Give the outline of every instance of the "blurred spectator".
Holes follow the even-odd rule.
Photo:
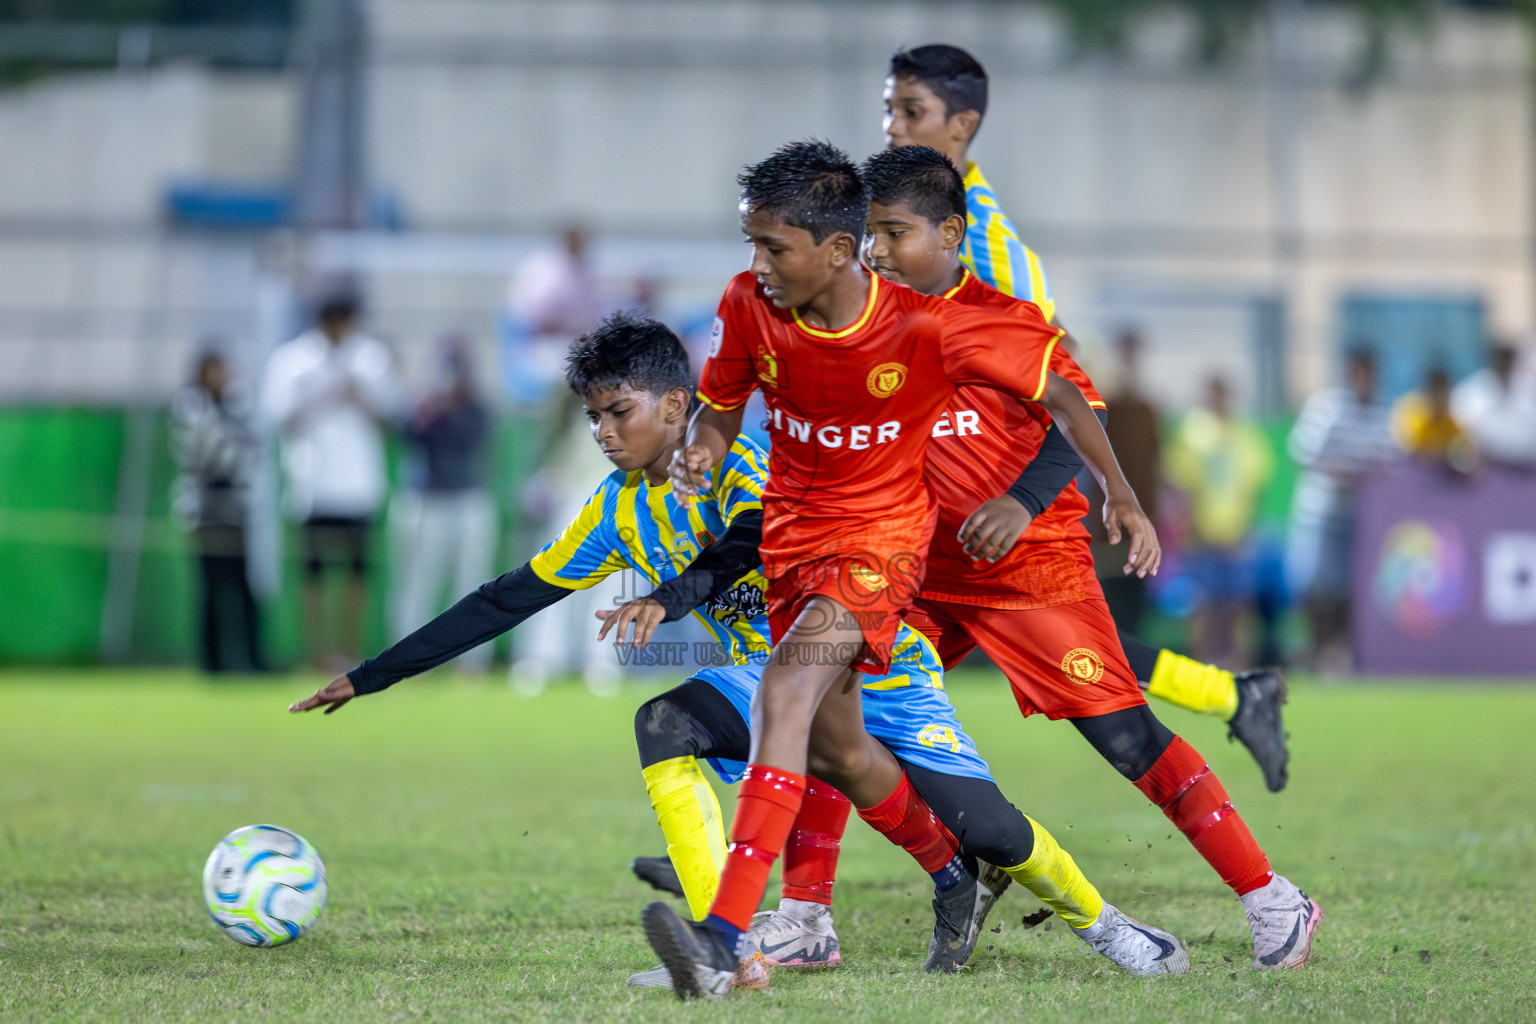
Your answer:
[[[1391,423],[1394,439],[1401,450],[1416,458],[1443,462],[1457,469],[1469,469],[1473,461],[1473,451],[1468,438],[1451,413],[1451,382],[1444,368],[1435,367],[1428,372],[1424,390],[1407,393],[1394,402],[1391,413]]]
[[[362,614],[367,591],[368,557],[372,525],[386,495],[387,483],[382,428],[399,415],[401,390],[389,349],[382,342],[356,331],[359,309],[355,298],[344,296],[327,299],[318,309],[317,326],[276,348],[269,360],[260,397],[261,413],[280,433],[286,481],[285,506],[301,524],[306,572],[304,587],[304,625],[310,662],[318,668],[349,667],[360,658]],[[347,572],[340,615],[332,614],[326,586],[327,570],[338,567]]]
[[[599,482],[613,469],[594,442],[582,405],[563,385],[564,359],[573,340],[595,327],[605,308],[601,292],[589,265],[587,239],[584,230],[572,225],[563,232],[558,246],[550,245],[529,256],[514,275],[508,298],[509,329],[507,355],[508,395],[519,402],[543,402],[542,455],[539,471],[524,488],[526,508],[540,522],[546,539],[564,528],[581,509]],[[594,609],[613,606],[620,582],[618,577],[546,610],[546,628],[516,635],[510,682],[522,693],[539,693],[548,679],[576,667],[594,692],[610,693],[617,684],[618,668],[611,648],[595,643]]]
[[[564,230],[559,245],[547,245],[526,258],[513,276],[508,293],[504,333],[507,394],[515,401],[532,404],[544,400],[562,381],[565,355],[572,340],[595,327],[603,311],[600,289],[589,267],[586,234],[582,228],[573,225]]]
[[[1291,457],[1302,469],[1293,500],[1287,555],[1287,578],[1291,593],[1302,600],[1312,630],[1314,658],[1318,664],[1331,670],[1349,668],[1349,571],[1353,525],[1353,498],[1356,484],[1364,476],[1390,463],[1395,455],[1387,409],[1376,403],[1376,365],[1374,355],[1367,349],[1352,349],[1347,359],[1347,387],[1320,389],[1307,400],[1288,440]]]
[[[1507,341],[1497,341],[1489,346],[1488,366],[1458,384],[1451,396],[1451,411],[1479,449],[1482,456],[1492,462],[1529,469],[1536,468],[1536,373],[1520,374],[1518,364],[1519,350]]]
[[[223,356],[209,351],[198,359],[193,382],[174,394],[171,409],[171,446],[179,469],[173,504],[178,517],[191,525],[198,557],[201,586],[199,623],[201,666],[210,673],[233,671],[263,671],[257,607],[247,577],[246,536],[250,485],[260,450],[251,422],[248,396],[231,382]]]
[[[478,393],[469,349],[463,337],[449,336],[440,342],[434,354],[432,389],[405,423],[404,434],[414,457],[411,485],[396,499],[400,575],[393,602],[392,627],[396,639],[403,637],[490,577],[495,545],[495,506],[484,485],[485,456],[491,423],[490,414]],[[461,656],[460,666],[478,671],[486,670],[494,647],[484,643]],[[445,588],[451,592],[449,602],[442,600]]]
[[[544,625],[538,630],[520,631],[513,639],[514,656],[508,681],[520,694],[533,695],[542,692],[550,679],[574,670],[579,673],[590,692],[605,696],[617,693],[621,675],[613,646],[595,642],[598,609],[611,609],[636,594],[624,592],[635,580],[634,572],[625,570],[540,612]],[[577,517],[597,487],[614,469],[596,442],[582,402],[566,389],[556,412],[560,424],[546,432],[547,443],[536,475],[525,488],[528,505],[541,512],[547,539],[552,539]]]
[[[1186,413],[1170,443],[1165,465],[1169,480],[1187,495],[1190,509],[1189,544],[1185,559],[1198,589],[1191,631],[1192,653],[1200,661],[1229,663],[1240,660],[1236,634],[1240,619],[1253,603],[1255,592],[1254,566],[1249,542],[1255,523],[1259,500],[1273,473],[1273,461],[1266,438],[1256,426],[1233,416],[1228,382],[1218,376],[1208,380],[1204,407]]]
[[[1158,521],[1161,456],[1161,432],[1158,409],[1141,393],[1141,338],[1135,330],[1125,329],[1116,344],[1119,362],[1114,393],[1105,396],[1109,414],[1106,431],[1125,476],[1150,520]],[[1086,522],[1093,536],[1094,560],[1104,595],[1118,627],[1135,635],[1146,608],[1147,581],[1120,572],[1125,556],[1108,545],[1102,518],[1103,496],[1094,483],[1088,490],[1092,508]]]

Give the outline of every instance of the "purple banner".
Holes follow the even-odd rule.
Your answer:
[[[1355,650],[1359,669],[1364,672],[1451,675],[1482,674],[1536,676],[1536,476],[1493,469],[1472,479],[1459,478],[1437,467],[1407,462],[1365,483],[1358,496],[1352,575]]]

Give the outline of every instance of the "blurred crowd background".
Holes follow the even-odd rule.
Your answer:
[[[1111,440],[1167,545],[1166,570],[1148,586],[1105,572],[1106,594],[1146,638],[1228,666],[1292,664],[1328,672],[1528,673],[1536,646],[1536,42],[1530,3],[1419,0],[1171,2],[828,0],[0,0],[0,580],[0,663],[195,662],[214,672],[347,667],[526,557],[556,533],[609,469],[559,378],[564,347],[611,308],[646,307],[684,335],[698,359],[722,284],[747,260],[736,233],[735,171],[788,139],[822,135],[859,158],[882,146],[880,94],[887,59],[897,47],[947,41],[974,51],[991,73],[991,106],[972,152],[1025,240],[1044,259],[1060,315],[1109,403]],[[504,669],[528,691],[571,673],[609,691],[621,671],[613,650],[593,643],[594,611],[637,585],[631,578],[553,608],[515,639],[461,658],[464,671]]]

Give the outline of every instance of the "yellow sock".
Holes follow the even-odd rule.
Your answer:
[[[1034,832],[1034,848],[1027,862],[1003,869],[1077,930],[1084,929],[1093,924],[1105,906],[1102,897],[1082,873],[1071,857],[1045,828],[1031,818],[1027,818]]]
[[[720,807],[714,793],[693,756],[682,756],[657,763],[642,770],[647,790],[668,845],[667,852],[676,870],[694,920],[704,920],[713,901],[726,858],[726,843]]]
[[[1146,692],[1168,702],[1204,714],[1213,715],[1227,721],[1237,712],[1238,694],[1232,673],[1164,649],[1159,654]]]

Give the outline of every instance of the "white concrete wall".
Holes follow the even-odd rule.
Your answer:
[[[1229,366],[1243,388],[1251,386],[1249,300],[1279,293],[1291,299],[1290,390],[1299,397],[1326,375],[1339,298],[1353,289],[1485,296],[1496,329],[1524,332],[1532,323],[1533,125],[1527,38],[1514,18],[1446,13],[1428,37],[1398,40],[1389,73],[1363,92],[1345,89],[1359,35],[1345,15],[1324,11],[1305,22],[1296,123],[1295,262],[1276,259],[1285,200],[1272,178],[1274,127],[1264,32],[1230,65],[1198,69],[1186,61],[1192,26],[1168,14],[1146,21],[1124,58],[1075,59],[1063,29],[1044,8],[978,4],[768,2],[763,0],[375,0],[369,147],[375,181],[398,196],[412,227],[435,233],[431,258],[403,258],[398,239],[371,292],[378,325],[411,352],[447,326],[488,333],[507,269],[454,234],[499,235],[510,262],[530,234],[576,219],[616,241],[598,252],[615,285],[649,268],[644,238],[670,241],[671,306],[708,299],[741,259],[733,253],[735,171],[787,139],[823,134],[859,157],[879,147],[879,90],[887,56],[896,46],[943,40],[973,48],[993,74],[992,108],[974,151],[1026,239],[1046,258],[1065,322],[1091,342],[1130,320],[1148,325],[1157,384],[1169,401],[1189,400],[1206,366]],[[253,321],[260,248],[251,241],[162,241],[157,231],[160,196],[167,179],[277,180],[290,164],[297,97],[295,76],[214,74],[191,66],[59,79],[0,94],[0,394],[103,394],[179,378],[191,338],[204,327]]]

